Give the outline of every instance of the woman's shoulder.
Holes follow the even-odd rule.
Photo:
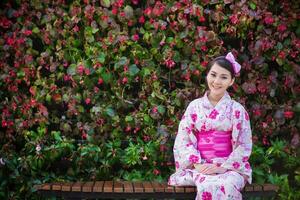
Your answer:
[[[240,103],[237,101],[233,99],[232,100],[232,105],[233,109],[241,112],[247,112],[246,108]]]

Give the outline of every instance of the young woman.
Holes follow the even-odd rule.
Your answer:
[[[221,56],[216,58],[208,65],[206,78],[208,89],[203,97],[193,100],[188,106],[180,122],[174,146],[174,155],[176,168],[176,172],[169,177],[169,185],[179,186],[188,185],[197,185],[197,195],[196,199],[203,200],[215,199],[217,200],[242,199],[241,190],[247,182],[251,183],[252,171],[248,161],[252,148],[251,128],[248,114],[242,105],[231,98],[226,90],[234,83],[235,76],[240,70],[241,66],[236,61],[231,52],[225,56]]]

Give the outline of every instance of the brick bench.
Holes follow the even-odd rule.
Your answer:
[[[137,199],[144,198],[165,199],[163,198],[180,199],[195,199],[196,195],[196,187],[190,186],[178,187],[168,186],[167,183],[163,183],[146,181],[140,182],[118,181],[95,181],[93,182],[50,183],[47,183],[34,186],[40,196],[47,197],[58,197],[66,199],[102,199],[106,198],[113,199],[125,198],[129,199],[132,198]],[[252,184],[250,185],[246,185],[242,192],[244,200],[250,197],[275,197],[279,187],[271,184]]]

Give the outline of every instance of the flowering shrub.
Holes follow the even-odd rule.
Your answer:
[[[175,168],[173,161],[172,148],[179,121],[187,104],[193,99],[199,97],[205,90],[205,69],[208,62],[214,57],[231,50],[242,65],[241,73],[230,91],[235,99],[245,105],[250,115],[253,131],[254,150],[251,159],[254,171],[253,175],[256,182],[272,182],[281,186],[280,196],[284,199],[299,198],[300,172],[299,149],[300,107],[299,96],[300,88],[299,84],[300,68],[299,63],[300,35],[299,16],[299,3],[295,1],[204,1],[199,2],[187,0],[174,1],[108,0],[90,0],[26,1],[2,1],[0,15],[0,89],[1,110],[0,149],[0,197],[9,199],[24,198],[34,198],[33,185],[41,182],[67,180],[96,180],[105,179],[150,180],[154,179],[165,180]]]

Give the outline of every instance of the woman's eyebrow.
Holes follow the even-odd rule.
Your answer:
[[[217,72],[213,71],[210,72],[217,74]],[[228,74],[220,74],[222,75],[229,76]]]

